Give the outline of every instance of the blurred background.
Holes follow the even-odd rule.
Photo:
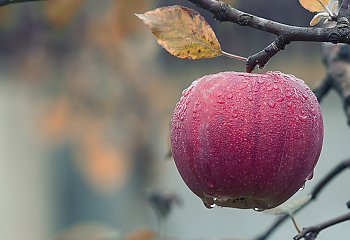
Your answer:
[[[175,105],[184,89],[195,79],[206,74],[227,70],[244,71],[244,63],[224,58],[194,61],[177,59],[166,52],[160,47],[146,27],[133,15],[164,5],[179,4],[193,8],[202,13],[214,29],[225,51],[247,57],[261,50],[274,39],[269,34],[227,23],[216,23],[211,16],[184,0],[153,1],[149,0],[50,0],[50,1],[9,5],[0,9],[0,235],[0,239],[14,240],[75,239],[83,240],[102,239],[154,239],[159,227],[159,217],[167,215],[166,208],[154,208],[161,193],[170,201],[174,200],[175,204],[163,227],[170,238],[182,240],[240,238],[254,237],[263,231],[274,221],[275,217],[250,210],[224,209],[206,209],[198,198],[188,190],[179,175],[172,159],[169,155],[169,122]],[[350,156],[349,148],[350,130],[346,123],[341,101],[333,92],[322,103],[325,127],[325,137],[323,151],[313,179],[295,198],[304,197],[330,168]],[[324,70],[321,62],[320,43],[293,43],[272,59],[264,71],[277,70],[296,75],[312,87],[324,76]],[[296,217],[300,226],[308,226],[347,212],[345,204],[350,198],[349,186],[350,174],[342,174],[321,195],[317,201]],[[283,1],[270,0],[258,1],[240,1],[226,0],[241,10],[288,24],[307,26],[313,16],[300,6],[297,0]],[[321,233],[318,239],[350,239],[349,223],[343,223]],[[286,222],[271,239],[290,239],[297,233],[290,222]]]

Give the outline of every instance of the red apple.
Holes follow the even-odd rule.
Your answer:
[[[294,76],[276,72],[269,72],[262,74],[257,74],[230,72],[225,72],[216,74],[205,76],[193,82],[191,86],[184,91],[180,100],[177,104],[171,122],[171,143],[173,156],[179,172],[188,187],[209,207],[216,205],[224,207],[263,209],[273,208],[284,202],[300,189],[306,181],[312,178],[314,168],[320,155],[323,139],[323,122],[319,104],[314,94],[304,82]]]

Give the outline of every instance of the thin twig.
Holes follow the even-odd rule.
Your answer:
[[[29,2],[44,1],[46,0],[0,0],[0,7],[3,6],[11,4],[20,3]]]
[[[323,189],[337,176],[346,169],[350,168],[350,159],[347,160],[342,162],[335,167],[317,184],[311,192],[311,200],[295,212],[296,213],[303,209],[309,204],[316,199]],[[268,238],[272,233],[278,229],[280,225],[286,221],[289,217],[289,216],[290,215],[286,214],[279,217],[264,233],[254,239],[257,240],[264,240]]]
[[[244,57],[236,55],[229,53],[226,52],[221,50],[222,55],[230,58],[236,59],[242,61],[247,61],[248,59]]]
[[[317,87],[313,89],[313,91],[316,96],[319,103],[321,102],[328,92],[332,89],[331,79],[328,75],[327,77],[320,81],[318,86]]]
[[[292,221],[294,226],[299,234],[301,231],[298,225],[294,216],[295,215],[290,214],[292,215],[289,215]]]
[[[312,240],[316,239],[317,235],[323,230],[334,225],[350,220],[350,212],[347,213],[342,215],[326,221],[316,225],[309,227],[303,229],[298,235],[293,238],[295,240],[299,240],[303,238],[309,240],[313,239]]]

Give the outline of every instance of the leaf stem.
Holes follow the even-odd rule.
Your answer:
[[[240,56],[229,53],[226,52],[221,50],[222,55],[230,58],[237,59],[241,61],[245,61],[245,62],[249,59],[241,56]]]
[[[301,229],[299,227],[293,214],[291,214],[289,215],[292,221],[294,226],[298,233],[302,232],[301,231]]]

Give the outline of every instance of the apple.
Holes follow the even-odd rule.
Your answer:
[[[259,74],[232,72],[224,72],[205,76],[195,81],[184,91],[180,100],[177,104],[171,122],[171,146],[174,160],[181,176],[192,192],[202,199],[205,205],[209,208],[216,206],[261,210],[273,208],[284,202],[305,185],[306,180],[311,179],[322,148],[323,138],[323,121],[319,104],[314,94],[304,82],[294,76],[278,72],[270,72]]]

